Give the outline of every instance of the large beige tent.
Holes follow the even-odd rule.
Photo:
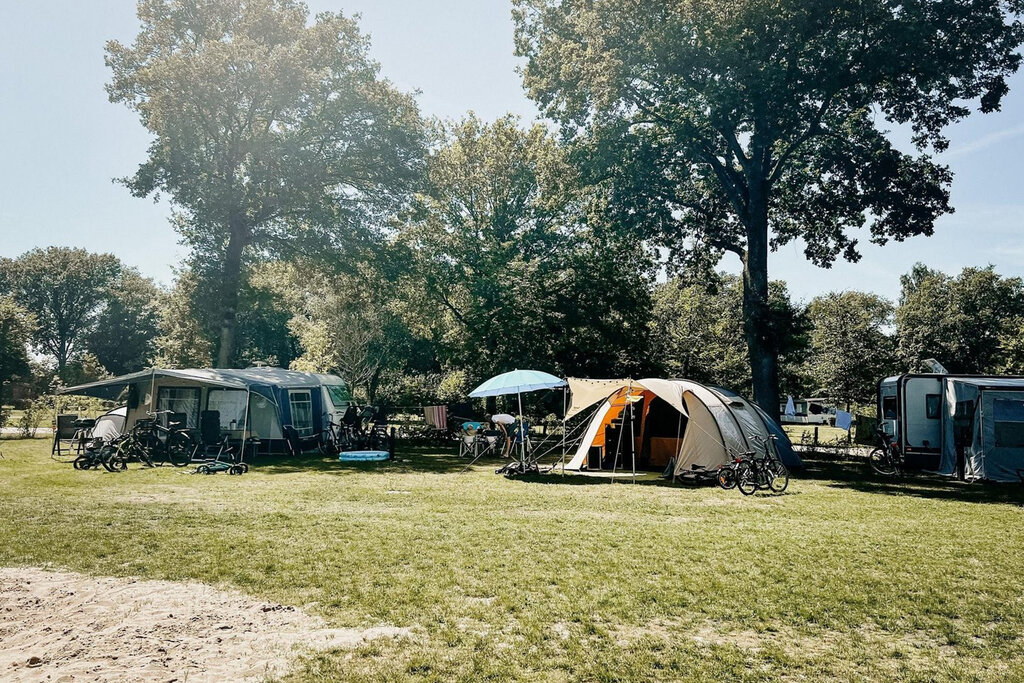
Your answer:
[[[568,378],[572,401],[566,415],[567,420],[596,406],[580,444],[565,468],[571,470],[623,468],[652,469],[664,470],[674,457],[673,474],[678,475],[694,470],[713,470],[728,462],[732,455],[762,448],[761,444],[771,442],[770,435],[777,436],[773,446],[788,466],[797,467],[802,465],[780,427],[756,406],[732,392],[681,379],[599,380]]]

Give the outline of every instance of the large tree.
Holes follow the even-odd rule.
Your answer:
[[[94,254],[83,249],[60,247],[30,250],[16,259],[0,261],[1,281],[17,303],[35,315],[38,323],[32,336],[33,347],[38,352],[55,358],[58,373],[62,373],[75,352],[84,349],[86,337],[93,328],[107,298],[110,286],[122,270],[122,263],[111,254]]]
[[[148,366],[152,358],[152,342],[158,334],[160,291],[151,279],[142,276],[137,269],[124,267],[106,287],[105,302],[97,315],[91,330],[86,334],[83,345],[103,368],[116,375],[138,371]]]
[[[506,369],[537,366],[573,373],[637,372],[639,359],[645,358],[646,317],[653,271],[651,254],[637,241],[605,222],[596,197],[581,192],[565,150],[542,125],[523,128],[509,115],[489,124],[473,116],[444,128],[444,141],[430,157],[426,190],[417,197],[412,217],[401,229],[396,243],[407,250],[412,266],[407,295],[421,297],[422,325],[436,341],[447,367],[465,369],[475,378]]]
[[[871,293],[848,291],[818,296],[809,303],[807,313],[811,327],[810,338],[811,346],[805,368],[814,394],[828,396],[844,403],[869,403],[875,395],[878,379],[896,372],[893,324],[894,307],[887,299]]]
[[[216,365],[226,367],[236,361],[236,318],[246,262],[260,253],[332,255],[362,237],[403,201],[408,186],[418,175],[423,143],[420,119],[414,100],[380,79],[378,65],[367,57],[368,42],[351,18],[323,12],[310,22],[307,6],[294,0],[141,0],[137,8],[142,27],[132,46],[109,41],[106,60],[114,75],[107,89],[111,100],[131,107],[154,137],[147,159],[125,183],[137,197],[165,190],[178,209],[177,224],[199,258],[215,264],[220,280],[215,296],[220,310]]]
[[[917,263],[912,270],[901,278],[902,290],[896,317],[899,341],[899,352],[906,369],[913,371],[920,370],[922,360],[935,358],[952,372],[971,373],[993,373],[1005,370],[1017,371],[1017,337],[1024,322],[1024,281],[1017,277],[1005,278],[997,274],[991,266],[984,268],[966,268],[957,276],[951,276]]]
[[[932,232],[935,218],[949,211],[950,170],[932,161],[928,150],[945,150],[944,127],[969,115],[972,101],[984,112],[996,111],[1007,89],[1006,78],[1018,68],[1024,31],[1017,19],[1022,0],[826,0],[691,0],[516,0],[517,52],[528,59],[523,77],[530,94],[569,136],[587,139],[599,169],[616,182],[622,214],[662,235],[679,256],[713,264],[727,251],[743,261],[745,335],[752,367],[754,398],[770,413],[778,409],[777,364],[768,331],[768,255],[771,248],[802,239],[807,258],[826,267],[840,254],[851,261],[859,258],[853,230],[866,227],[874,244]],[[917,152],[899,151],[885,134],[887,122],[908,124]]]
[[[0,295],[0,407],[7,397],[3,387],[16,377],[30,375],[29,344],[36,325],[36,318],[32,313],[17,304],[13,298]]]

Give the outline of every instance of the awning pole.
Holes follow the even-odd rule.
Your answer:
[[[248,422],[251,399],[251,387],[247,387],[246,391],[247,393],[247,398],[243,421],[243,431],[241,449],[240,461],[244,462],[246,443],[247,445]]]
[[[517,391],[517,396],[518,402],[520,423],[519,426],[521,458],[521,471],[525,470],[525,442],[526,438],[525,429],[525,418],[523,414],[521,399],[521,392]]]
[[[630,417],[631,439],[632,471],[632,484],[636,483],[635,452],[636,448],[635,437],[635,425],[634,402],[630,401]]]

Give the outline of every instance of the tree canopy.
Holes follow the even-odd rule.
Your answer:
[[[294,0],[210,0],[199,4],[164,0],[140,0],[137,10],[142,27],[133,44],[107,43],[106,61],[113,75],[107,89],[111,100],[131,107],[154,137],[147,159],[125,183],[137,197],[167,191],[178,210],[177,224],[187,243],[220,274],[216,298],[221,313],[216,344],[217,364],[224,368],[236,361],[236,318],[246,262],[259,255],[304,253],[344,261],[344,252],[366,238],[403,202],[420,169],[424,140],[416,102],[379,77],[379,66],[367,57],[368,43],[353,20],[340,14],[320,13],[310,23],[307,6]]]
[[[952,174],[927,153],[947,147],[943,128],[969,114],[972,101],[984,112],[996,110],[1007,90],[1006,78],[1018,69],[1024,30],[1017,18],[1022,0],[912,1],[699,0],[683,3],[660,0],[516,0],[517,52],[528,59],[523,78],[530,94],[569,137],[583,140],[592,152],[595,181],[614,181],[621,212],[675,251],[677,258],[713,266],[726,251],[736,253],[744,265],[744,322],[756,400],[769,412],[777,411],[777,364],[768,335],[768,249],[800,239],[809,260],[826,267],[840,254],[851,260],[859,259],[854,231],[867,226],[869,239],[878,244],[932,232],[935,218],[952,210],[947,196]],[[909,125],[917,153],[899,151],[886,135],[887,122]]]
[[[95,254],[82,249],[59,247],[30,250],[16,259],[0,261],[0,270],[4,271],[2,279],[10,294],[18,304],[35,315],[38,322],[32,336],[33,345],[39,353],[48,354],[55,359],[58,372],[62,372],[77,350],[83,350],[87,334],[92,330],[109,293],[109,287],[121,271],[123,264],[112,254]]]

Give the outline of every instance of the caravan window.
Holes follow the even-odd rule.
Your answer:
[[[343,408],[352,400],[345,386],[326,386],[331,402],[336,408]]]
[[[993,406],[993,417],[995,430],[995,447],[1024,448],[1024,400],[1010,399],[995,399]]]
[[[220,426],[222,430],[240,430],[244,427],[247,391],[232,389],[209,389],[207,400],[207,410],[219,412]]]
[[[201,389],[197,387],[159,387],[157,395],[157,411],[169,410],[173,413],[185,414],[186,418],[186,425],[189,429],[198,427],[198,418]]]
[[[939,394],[927,394],[925,398],[926,400],[926,419],[940,419],[941,399]]]
[[[311,392],[308,390],[293,390],[289,392],[289,400],[291,415],[291,424],[301,436],[308,436],[313,432],[313,428]]]
[[[896,400],[896,396],[884,396],[882,400],[882,407],[883,419],[889,420],[893,420],[897,418]]]

